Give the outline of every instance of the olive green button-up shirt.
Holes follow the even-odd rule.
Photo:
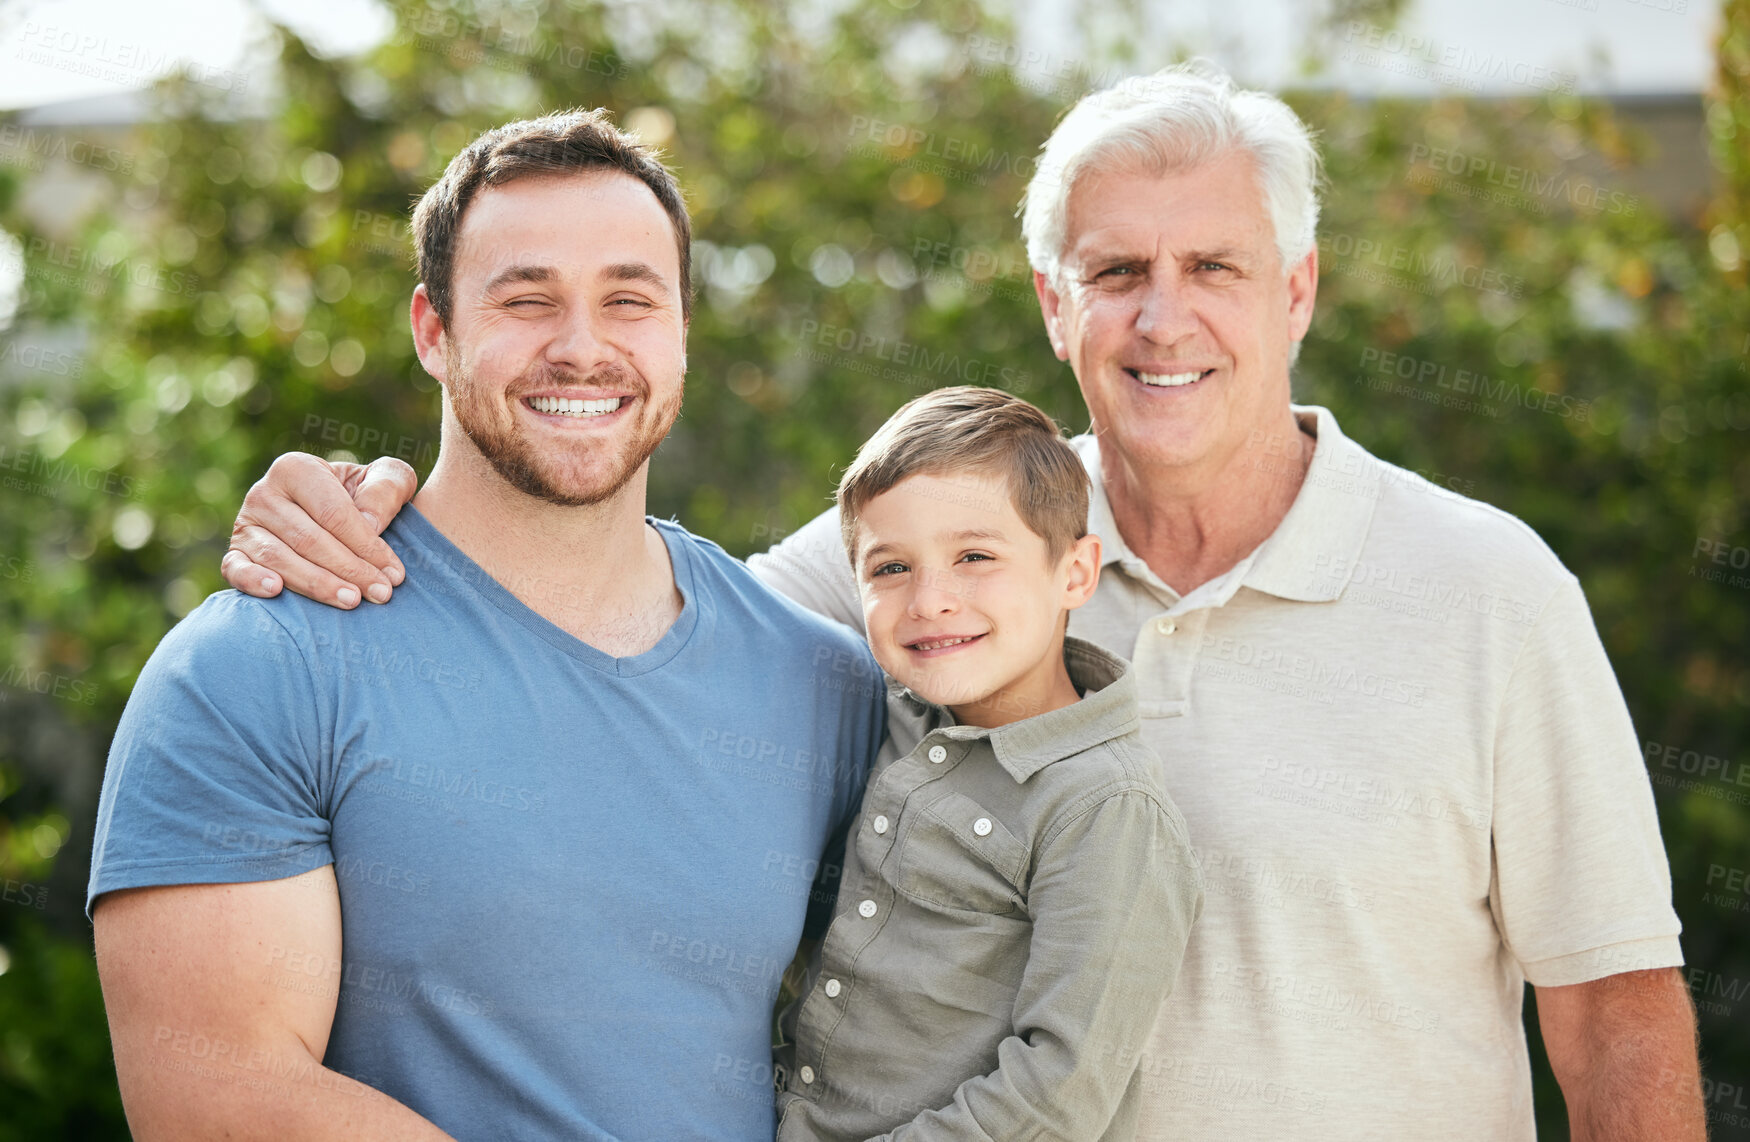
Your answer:
[[[835,918],[809,969],[801,1003],[786,1013],[778,1140],[924,1140],[1129,1139],[1134,1132],[1140,1094],[1135,1065],[1162,1001],[1171,989],[1204,894],[1183,822],[1161,783],[1159,759],[1141,742],[1134,682],[1124,661],[1084,641],[1068,639],[1064,657],[1081,702],[992,730],[955,724],[949,713],[900,690],[889,705],[896,746],[876,764],[847,845]]]

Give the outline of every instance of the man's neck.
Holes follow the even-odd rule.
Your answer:
[[[1288,409],[1269,431],[1254,434],[1240,449],[1214,463],[1180,468],[1131,465],[1115,448],[1100,448],[1103,482],[1115,523],[1127,547],[1181,596],[1227,572],[1273,533],[1294,503],[1313,456],[1315,440],[1302,431]]]
[[[642,469],[614,496],[599,504],[575,507],[556,505],[511,488],[481,457],[475,465],[440,456],[434,471],[413,502],[433,526],[528,607],[587,644],[616,657],[634,656],[653,647],[680,614],[682,602],[664,540],[645,520],[646,471]]]

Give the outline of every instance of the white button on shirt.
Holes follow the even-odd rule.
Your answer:
[[[824,988],[825,994],[830,998],[835,998],[841,993],[842,987],[841,982],[837,979],[830,979],[825,982]]]
[[[877,834],[885,834],[889,827],[889,819],[884,815],[877,815],[872,822],[873,831]]]
[[[865,918],[869,918],[874,916],[877,910],[877,905],[872,899],[866,899],[858,905],[859,915]]]
[[[992,824],[989,818],[981,817],[973,823],[973,832],[978,836],[983,837],[989,835],[992,830]]]
[[[1171,618],[1167,617],[1161,617],[1156,620],[1155,625],[1157,632],[1163,635],[1170,635],[1176,632],[1177,628],[1175,621]]]
[[[946,759],[947,753],[945,748],[939,745],[931,747],[928,753],[928,758],[931,763],[936,764],[940,764]]]
[[[813,1084],[815,1077],[815,1073],[811,1066],[803,1065],[799,1071],[799,1076],[804,1084]]]

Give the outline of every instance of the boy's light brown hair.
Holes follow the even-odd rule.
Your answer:
[[[1086,534],[1090,484],[1084,466],[1051,417],[1027,401],[997,389],[958,385],[933,391],[902,406],[865,442],[839,484],[837,498],[845,548],[855,565],[859,509],[911,476],[969,473],[1005,477],[1014,507],[1026,526],[1044,540],[1053,563],[1078,539]]]

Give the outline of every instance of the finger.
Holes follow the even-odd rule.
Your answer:
[[[277,573],[294,592],[350,608],[361,594],[379,602],[388,601],[393,587],[378,565],[360,556],[331,532],[350,527],[356,542],[382,544],[356,509],[334,466],[309,454],[289,453],[276,458],[265,477],[250,489],[234,526],[232,544],[258,566]]]
[[[279,578],[285,587],[298,594],[342,609],[357,607],[363,591],[380,591],[387,598],[388,585],[363,576],[363,585],[333,574],[322,562],[305,557],[293,544],[300,543],[329,562],[340,562],[352,557],[361,569],[376,575],[375,570],[354,557],[341,545],[311,522],[302,529],[276,517],[273,531],[253,525],[240,525],[232,537],[233,551],[241,554],[262,570]],[[295,532],[297,539],[281,538]]]
[[[353,497],[355,492],[364,490],[369,470],[357,465],[320,462],[321,468],[301,461],[288,464],[284,480],[268,480],[325,535],[311,535],[308,543],[302,543],[303,535],[280,534],[298,554],[334,575],[357,585],[375,602],[387,602],[393,583],[404,577],[404,570],[394,552],[379,536],[383,523],[363,513]],[[291,526],[302,529],[307,521],[288,509],[284,517]],[[393,578],[386,568],[395,568]],[[338,547],[323,540],[334,540]]]
[[[418,486],[418,477],[412,467],[402,460],[391,457],[381,457],[369,464],[364,477],[353,492],[353,502],[367,519],[373,521],[378,534],[414,495]],[[387,554],[387,562],[377,562],[391,581],[397,585],[404,580],[405,569],[391,548],[385,543],[381,546]]]
[[[260,598],[270,598],[278,595],[283,585],[278,575],[253,563],[245,553],[234,548],[227,551],[221,560],[221,573],[228,585],[246,594]]]

